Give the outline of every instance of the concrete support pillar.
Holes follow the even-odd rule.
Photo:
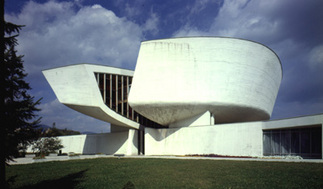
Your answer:
[[[145,127],[141,126],[140,127],[138,131],[138,155],[144,155],[145,153]]]
[[[103,74],[103,100],[106,105],[106,74]]]
[[[211,112],[210,119],[210,125],[215,125],[215,118],[213,114]]]
[[[116,84],[116,112],[118,112],[118,75],[114,76],[116,77],[115,86]]]
[[[126,102],[127,104],[126,117],[129,118],[129,106],[128,102],[129,88],[129,78],[127,75],[126,80],[126,88],[127,98],[126,96],[127,100]]]
[[[130,119],[135,120],[134,111],[133,107],[132,110],[132,115],[131,113],[132,117],[132,118]]]
[[[124,105],[123,107],[124,99],[124,76],[121,76],[121,115],[124,115]]]
[[[109,75],[110,79],[110,100],[109,105],[110,103],[109,107],[112,109],[112,95],[113,97],[112,92],[112,85],[113,87],[112,80],[112,74]]]
[[[138,155],[138,131],[134,129],[129,129],[128,136],[128,142],[127,151],[126,155]]]
[[[97,73],[97,79],[96,77],[97,81],[98,87],[99,85],[99,77],[100,73]]]

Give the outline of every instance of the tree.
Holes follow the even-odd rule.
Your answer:
[[[50,153],[54,153],[58,151],[59,150],[64,147],[61,143],[61,141],[59,138],[55,137],[45,137],[47,138],[42,138],[33,143],[32,149],[35,153],[36,151],[37,156],[42,156],[42,157],[49,154]]]
[[[29,144],[38,138],[38,134],[35,128],[37,127],[40,122],[40,118],[37,119],[35,112],[39,111],[36,106],[40,103],[40,100],[34,102],[34,97],[28,94],[28,90],[30,90],[29,84],[24,80],[27,74],[24,71],[22,56],[17,56],[16,53],[15,46],[18,45],[17,38],[20,31],[23,26],[10,23],[4,20],[4,0],[0,0],[0,14],[1,18],[0,23],[0,81],[0,135],[1,155],[0,170],[1,188],[5,188],[5,171],[6,163],[12,160],[13,156],[18,153],[18,144]]]
[[[34,98],[27,93],[30,88],[29,84],[24,80],[27,75],[24,72],[22,57],[16,55],[15,45],[17,45],[16,37],[19,35],[9,36],[10,37],[5,38],[5,42],[7,41],[4,57],[4,64],[6,65],[6,69],[4,74],[5,78],[4,89],[5,87],[4,106],[5,111],[4,122],[6,124],[0,124],[5,128],[6,138],[5,153],[6,157],[6,161],[10,161],[17,153],[17,146],[20,144],[27,144],[38,138],[38,134],[36,130],[41,118],[34,120],[36,116],[35,111],[40,111],[36,107],[39,103],[40,99],[34,103]],[[14,31],[19,32],[22,26],[18,26],[10,23],[5,23],[5,27],[6,33],[10,35]]]

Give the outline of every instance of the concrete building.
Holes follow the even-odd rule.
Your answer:
[[[68,137],[63,139],[67,151],[73,151],[75,145],[79,145],[77,153],[104,153],[108,154],[121,153],[127,154],[166,155],[212,154],[227,156],[280,156],[295,155],[307,158],[322,158],[322,133],[323,115],[318,115],[269,121],[278,92],[282,76],[282,67],[278,56],[270,49],[262,44],[241,39],[216,37],[188,37],[146,41],[142,42],[137,61],[135,71],[90,64],[80,64],[51,69],[43,71],[46,78],[60,102],[75,110],[98,119],[111,123],[111,133],[102,135]],[[73,137],[79,138],[80,142],[73,142]]]

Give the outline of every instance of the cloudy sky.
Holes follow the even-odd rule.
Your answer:
[[[5,6],[5,20],[18,24],[25,25],[19,37],[18,53],[24,55],[25,69],[28,74],[27,80],[33,89],[29,92],[37,99],[43,97],[41,108],[42,123],[50,126],[55,122],[57,128],[67,128],[81,131],[104,132],[109,132],[109,124],[94,119],[74,111],[59,103],[50,87],[42,74],[40,70],[78,63],[93,63],[130,69],[134,69],[141,40],[188,36],[223,36],[243,38],[262,43],[274,50],[280,58],[283,66],[283,78],[272,116],[273,119],[323,113],[323,1],[319,0],[159,0],[72,0],[68,1],[52,0],[7,0]]]

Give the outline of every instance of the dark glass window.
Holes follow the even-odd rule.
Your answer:
[[[161,128],[164,127],[152,121],[132,110],[128,103],[128,95],[130,91],[132,81],[132,77],[112,74],[100,73],[93,73],[97,81],[99,89],[103,99],[105,100],[105,104],[111,109],[123,116],[127,117],[127,118],[140,123],[142,125],[149,127],[154,127]]]
[[[290,155],[296,155],[300,156],[304,158],[322,158],[322,125],[297,129],[290,129],[268,130],[263,130],[263,153],[266,157],[266,155],[279,155],[283,156]]]

